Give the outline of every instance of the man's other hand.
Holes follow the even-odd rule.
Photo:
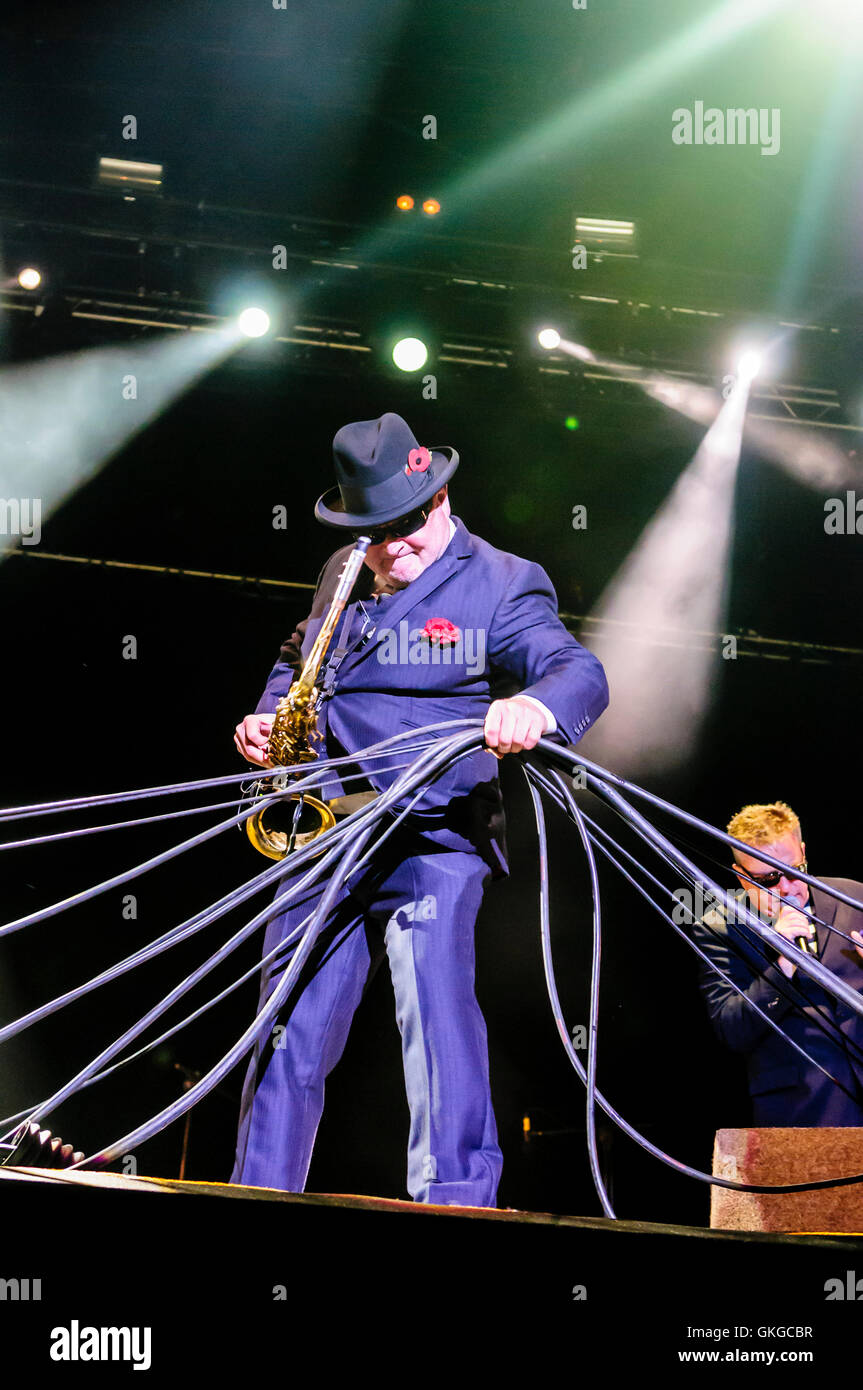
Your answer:
[[[484,725],[484,735],[487,746],[499,758],[508,752],[517,753],[534,747],[545,730],[546,719],[542,711],[531,702],[517,696],[508,699],[496,700],[489,706]]]
[[[265,751],[274,718],[273,714],[253,714],[245,717],[243,721],[237,725],[234,738],[235,745],[242,756],[248,761],[263,767],[273,766],[266,757]]]

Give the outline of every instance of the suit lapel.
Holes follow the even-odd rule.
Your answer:
[[[823,962],[827,951],[832,947],[834,934],[830,929],[834,922],[838,904],[836,899],[814,888],[812,890],[813,912],[825,925],[816,924],[816,935],[819,959]]]
[[[376,604],[372,602],[365,605],[372,625],[378,632],[382,626],[396,631],[401,620],[423,600],[427,598],[456,573],[472,553],[471,537],[459,519],[453,516],[456,530],[445,552],[406,587]],[[345,661],[350,660],[356,653],[363,636],[358,625],[350,629],[353,634],[346,648]],[[358,612],[358,600],[351,604],[352,618]],[[361,648],[360,655],[371,649],[371,644],[366,648]]]

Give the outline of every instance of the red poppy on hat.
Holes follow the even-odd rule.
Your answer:
[[[430,451],[425,447],[420,447],[411,450],[408,455],[408,460],[404,470],[407,475],[413,472],[425,472],[430,466],[432,461]]]

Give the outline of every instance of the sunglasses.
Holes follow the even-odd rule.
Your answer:
[[[783,870],[775,870],[759,875],[749,873],[737,864],[733,866],[742,876],[755,886],[766,889],[776,886],[783,876],[790,877],[793,870],[800,870],[804,872],[808,872],[807,860],[805,859],[798,864],[789,866]]]
[[[424,526],[432,510],[431,506],[425,506],[392,521],[375,527],[353,532],[355,538],[364,535],[370,538],[371,544],[375,545],[390,539],[395,539],[413,534]]]

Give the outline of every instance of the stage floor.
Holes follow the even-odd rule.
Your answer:
[[[328,1369],[351,1365],[371,1334],[380,1345],[375,1366],[386,1368],[397,1344],[411,1346],[413,1360],[430,1365],[457,1333],[471,1336],[458,1368],[510,1371],[512,1354],[529,1350],[538,1375],[552,1368],[539,1359],[549,1350],[572,1357],[572,1372],[588,1356],[600,1366],[663,1369],[718,1348],[725,1362],[813,1353],[820,1372],[840,1366],[857,1342],[857,1311],[846,1304],[863,1296],[863,1235],[748,1233],[556,1213],[434,1206],[362,1195],[288,1192],[219,1183],[34,1168],[0,1168],[0,1217],[3,1255],[0,1276],[0,1327],[8,1370],[48,1366],[48,1377],[91,1374],[93,1369],[46,1362],[48,1339],[59,1328],[147,1326],[153,1330],[153,1364],[189,1372],[224,1371],[225,1358],[239,1352],[287,1373],[301,1347],[312,1346]]]

